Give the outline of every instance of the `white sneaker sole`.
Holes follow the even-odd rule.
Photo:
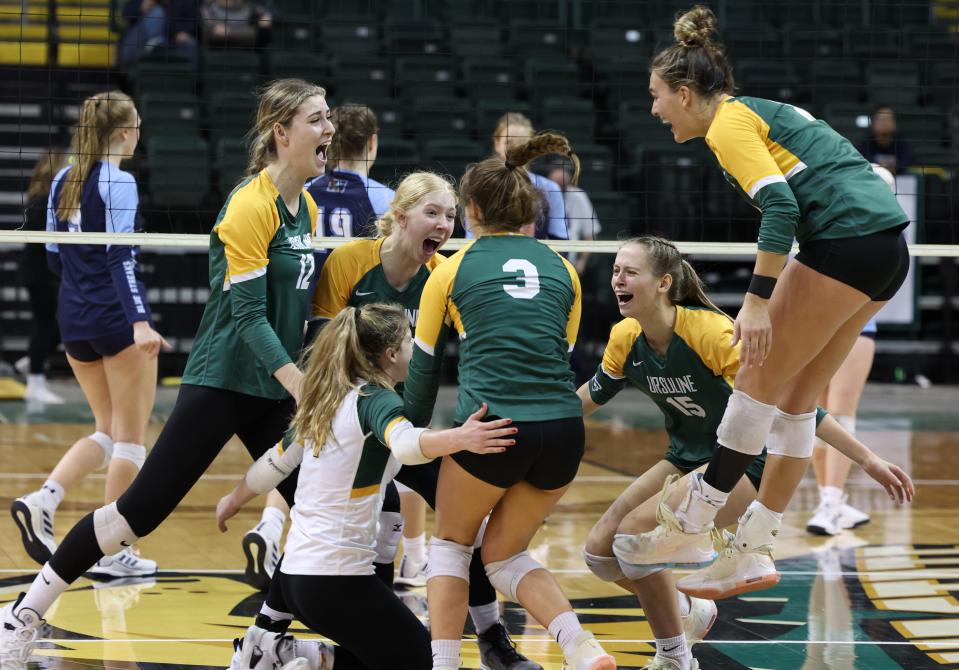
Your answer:
[[[41,566],[50,560],[52,553],[49,549],[34,532],[31,508],[21,500],[15,499],[11,505],[11,515],[20,532],[23,546],[28,555]]]
[[[267,545],[263,538],[259,533],[251,531],[245,534],[242,540],[242,546],[246,561],[245,573],[246,581],[255,588],[261,591],[267,591],[270,585],[271,577],[266,569]]]
[[[677,588],[688,596],[711,600],[719,600],[746,593],[763,590],[777,586],[782,576],[777,572],[759,577],[737,581],[727,587],[710,585],[691,587],[685,587],[677,583]]]

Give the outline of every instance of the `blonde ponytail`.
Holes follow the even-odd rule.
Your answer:
[[[390,378],[378,365],[379,358],[387,348],[399,349],[409,331],[409,322],[403,310],[395,305],[376,303],[356,308],[346,307],[324,327],[312,345],[304,354],[306,365],[302,386],[301,398],[292,422],[296,440],[305,444],[312,440],[314,456],[318,454],[325,443],[331,438],[335,441],[337,437],[332,434],[332,423],[339,406],[360,380],[386,388],[392,388],[393,384]]]

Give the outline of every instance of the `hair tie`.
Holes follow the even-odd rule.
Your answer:
[[[511,163],[507,160],[505,162],[505,166],[508,170],[512,171],[517,167]]]
[[[354,320],[355,324],[358,328],[360,324],[360,319],[361,307],[355,307],[354,310]]]

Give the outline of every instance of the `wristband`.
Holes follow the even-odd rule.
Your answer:
[[[753,273],[747,292],[754,294],[763,299],[770,299],[777,281],[777,278],[754,274]]]

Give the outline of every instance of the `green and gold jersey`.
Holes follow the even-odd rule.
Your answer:
[[[430,421],[439,382],[439,370],[449,328],[459,332],[459,390],[455,421],[463,422],[486,401],[489,414],[524,421],[545,421],[582,415],[582,408],[576,392],[568,355],[576,341],[581,312],[581,288],[574,267],[547,246],[530,237],[515,234],[485,235],[450,257],[429,275],[420,301],[413,356],[404,394],[408,417],[418,426]]]
[[[387,280],[381,262],[381,249],[386,238],[371,239],[357,239],[335,249],[324,263],[312,302],[312,318],[331,319],[347,306],[357,307],[376,302],[397,304],[404,308],[410,321],[411,328],[416,326],[421,294],[431,272],[446,259],[436,253],[426,265],[422,266],[402,291],[397,291]]]
[[[312,240],[318,208],[305,190],[301,195],[296,216],[289,213],[267,171],[262,171],[244,182],[233,191],[221,210],[210,236],[209,265],[210,295],[183,376],[183,383],[215,387],[271,399],[284,399],[289,395],[272,376],[277,369],[293,360],[302,345],[306,309],[314,266]]]
[[[908,218],[887,186],[853,145],[821,120],[816,120],[806,111],[788,104],[750,97],[730,97],[721,103],[704,140],[716,157],[728,181],[763,213],[759,233],[759,250],[780,254],[788,254],[795,238],[800,245],[810,240],[860,237],[908,223]]]

